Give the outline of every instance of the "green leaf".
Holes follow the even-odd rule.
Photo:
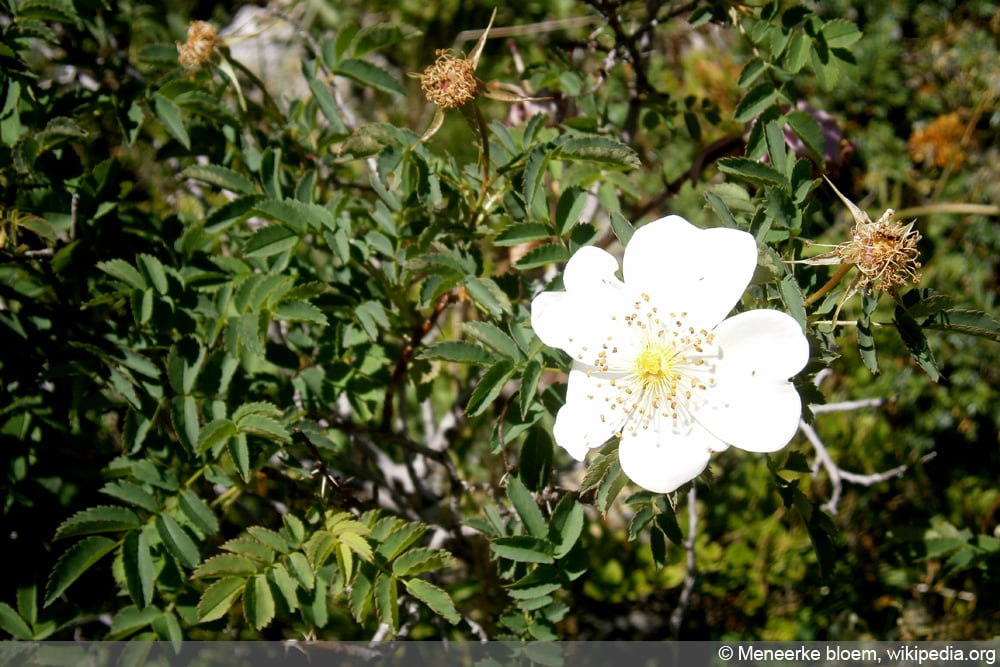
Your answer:
[[[186,149],[190,150],[191,146],[190,138],[183,122],[181,110],[179,106],[172,100],[157,92],[153,94],[153,107],[154,113],[169,133],[183,145]]]
[[[451,598],[446,591],[421,579],[413,579],[405,582],[405,587],[408,592],[428,606],[431,610],[451,623],[456,624],[462,619]]]
[[[568,261],[570,255],[568,249],[559,242],[540,244],[531,249],[515,262],[515,267],[520,270],[525,270],[542,266]]]
[[[260,566],[252,560],[244,556],[232,553],[218,555],[208,559],[199,565],[191,575],[195,578],[212,578],[239,575],[248,575],[258,574]]]
[[[123,566],[126,582],[126,586],[134,604],[140,609],[144,609],[152,603],[155,578],[155,570],[146,533],[142,530],[128,532],[124,540],[122,548]]]
[[[783,55],[783,65],[784,69],[793,74],[799,72],[809,60],[812,45],[812,41],[804,31],[800,30],[795,30],[791,35],[787,48]]]
[[[257,191],[254,183],[247,177],[228,168],[217,165],[207,164],[209,165],[190,165],[181,172],[182,177],[195,179],[238,194],[253,194]]]
[[[283,301],[275,308],[274,314],[277,319],[289,321],[299,321],[322,325],[327,325],[328,321],[327,317],[320,309],[308,302],[297,300]]]
[[[553,566],[541,565],[508,587],[507,591],[511,598],[518,600],[531,600],[548,596],[564,586],[559,579],[559,571]]]
[[[236,425],[240,432],[255,435],[279,442],[283,443],[287,443],[291,442],[291,438],[286,428],[278,421],[269,417],[259,414],[252,414],[244,417],[238,421]]]
[[[0,602],[0,629],[11,635],[16,639],[26,640],[30,640],[34,638],[34,634],[29,626],[23,618],[7,603]]]
[[[429,571],[452,566],[454,562],[453,556],[445,550],[432,548],[418,548],[405,552],[393,561],[392,570],[394,574],[400,577],[411,577]]]
[[[306,556],[301,552],[296,551],[288,555],[288,565],[291,573],[303,588],[304,590],[311,591],[315,587],[316,579],[314,572]],[[349,580],[349,577],[344,578]]]
[[[529,533],[534,537],[541,538],[548,536],[548,527],[542,513],[532,495],[522,481],[517,476],[508,477],[507,495]]]
[[[825,139],[821,127],[812,114],[804,111],[792,111],[785,116],[789,126],[802,141],[812,159],[821,167],[825,162]]]
[[[347,59],[341,61],[334,70],[335,74],[341,75],[354,80],[361,84],[383,92],[403,96],[405,92],[399,82],[387,71],[367,61],[359,59]]]
[[[635,231],[635,226],[617,211],[613,211],[610,216],[611,227],[622,246],[627,246]]]
[[[821,32],[827,44],[832,48],[841,48],[850,46],[862,38],[862,33],[854,23],[845,19],[836,18],[826,22],[823,27]]]
[[[172,555],[182,564],[188,568],[192,569],[198,566],[200,559],[199,551],[195,543],[171,515],[161,514],[156,517],[155,524],[158,533]]]
[[[801,326],[805,327],[807,315],[801,290],[793,275],[788,275],[779,282],[779,289],[784,303],[788,312]]]
[[[140,527],[139,517],[132,510],[119,506],[106,506],[93,507],[79,511],[59,525],[54,538],[59,539],[88,534],[110,532],[117,532],[135,529]]]
[[[270,623],[274,617],[276,610],[275,601],[267,577],[263,574],[257,574],[247,580],[244,595],[244,616],[247,622],[255,629],[260,630]]]
[[[137,265],[146,276],[148,280],[148,284],[154,287],[158,293],[167,295],[169,287],[165,269],[161,261],[153,255],[145,254],[139,254],[137,257]]]
[[[199,432],[198,441],[198,452],[201,453],[213,448],[219,444],[234,436],[238,433],[236,426],[229,419],[216,419],[203,426]]]
[[[718,168],[724,173],[738,177],[756,185],[776,185],[786,190],[790,190],[790,185],[786,177],[771,166],[758,161],[745,158],[738,157],[736,158],[723,158],[718,161]]]
[[[235,422],[240,422],[245,416],[257,414],[273,417],[278,417],[281,413],[274,403],[263,401],[252,401],[240,405],[233,413],[231,417]]]
[[[147,285],[146,281],[142,274],[126,261],[121,259],[114,259],[100,262],[96,265],[98,269],[125,283],[135,289],[145,289]]]
[[[247,436],[245,433],[238,433],[236,436],[228,440],[228,451],[236,468],[244,482],[249,482],[250,476],[250,457]]]
[[[927,340],[920,326],[903,307],[897,305],[895,309],[894,322],[899,333],[904,343],[919,366],[923,369],[934,382],[939,381],[940,375]]]
[[[555,560],[552,554],[554,547],[548,540],[523,535],[497,538],[491,542],[491,549],[498,557],[505,558],[516,562],[552,564]]]
[[[156,634],[157,638],[162,641],[169,641],[176,645],[183,640],[183,631],[181,627],[176,613],[171,610],[162,613],[152,620],[151,626]]]
[[[356,621],[361,622],[366,614],[370,603],[374,586],[373,581],[374,574],[367,568],[362,568],[353,582],[349,600],[349,607],[352,615]]]
[[[306,540],[306,528],[302,521],[296,515],[289,513],[284,513],[282,517],[283,528],[281,532],[283,536],[292,547],[299,547]]]
[[[218,519],[207,503],[190,489],[184,489],[178,498],[180,508],[188,519],[203,532],[208,535],[213,535],[219,532],[220,527]]]
[[[237,598],[243,594],[247,581],[245,577],[228,577],[215,582],[204,591],[197,606],[198,618],[200,622],[205,623],[220,619],[225,616]]]
[[[331,211],[317,204],[302,202],[290,199],[266,199],[257,203],[254,210],[261,215],[272,219],[300,235],[310,231],[336,231],[338,227],[336,219]]]
[[[297,609],[299,605],[297,593],[298,584],[291,576],[283,564],[277,562],[267,573],[267,579],[280,593],[289,609],[293,611]]]
[[[374,581],[375,602],[376,610],[379,620],[389,626],[393,633],[397,630],[399,623],[399,612],[397,582],[396,577],[380,571]]]
[[[79,17],[73,5],[65,0],[24,0],[16,10],[17,23],[19,23],[33,19],[46,22],[60,22],[73,24],[79,21]]]
[[[401,143],[397,128],[385,123],[371,123],[363,125],[353,132],[339,147],[339,153],[343,156],[352,156],[356,158],[362,158],[380,153],[383,149]]]
[[[132,604],[119,609],[112,620],[108,635],[108,639],[119,639],[132,634],[141,629],[148,627],[162,612],[157,608],[151,606],[141,610]]]
[[[511,225],[503,229],[492,242],[495,246],[507,247],[540,240],[551,238],[552,232],[546,225],[539,223],[525,222]]]
[[[760,57],[754,57],[747,61],[740,73],[737,84],[741,88],[746,88],[759,78],[767,69],[767,65]]]
[[[340,533],[338,539],[354,553],[364,560],[371,561],[374,557],[371,545],[361,533],[348,531]],[[389,560],[423,533],[423,528],[416,524],[413,529],[417,532],[400,531],[397,538],[391,541],[386,541],[379,545],[379,551],[383,554],[391,554],[385,557]],[[402,546],[396,539],[403,539]]]
[[[660,531],[672,542],[678,546],[683,546],[684,542],[682,532],[678,523],[674,509],[670,506],[668,501],[664,498],[662,502],[657,503],[660,511],[655,518],[655,524]]]
[[[409,25],[385,22],[363,26],[354,36],[351,42],[351,52],[357,56],[361,55],[390,46],[419,35],[420,31]]]
[[[220,548],[227,551],[245,556],[263,563],[268,563],[273,562],[275,555],[275,551],[263,543],[248,536],[242,536],[229,540],[222,544]]]
[[[949,309],[939,311],[922,326],[926,328],[950,331],[986,338],[996,342],[1000,342],[1000,323],[992,316],[984,312],[964,309]],[[931,308],[933,304],[923,306],[924,311]],[[930,298],[916,305],[927,304]],[[942,301],[936,299],[936,305],[940,305]],[[909,312],[913,313],[918,308],[914,308]]]
[[[446,341],[435,343],[422,350],[418,356],[422,358],[456,363],[482,365],[487,365],[497,360],[496,356],[480,345],[463,341]]]
[[[518,476],[527,488],[536,491],[542,490],[549,482],[551,472],[553,456],[553,442],[547,430],[535,428],[529,431],[521,451]]]
[[[877,300],[875,296],[863,292],[862,301],[863,316],[857,321],[857,332],[859,353],[864,364],[872,374],[879,374],[879,369],[871,322],[871,316],[877,305]]]
[[[243,251],[245,257],[269,257],[294,248],[300,240],[297,233],[279,224],[272,224],[263,227],[251,236],[245,245]]]
[[[469,296],[474,304],[493,317],[498,318],[511,313],[511,302],[493,279],[471,276],[465,279],[464,285]]]
[[[38,596],[37,586],[34,582],[29,585],[22,585],[17,588],[16,596],[17,600],[17,610],[21,617],[31,626],[37,626],[38,622]]]
[[[195,452],[197,448],[197,443],[200,429],[199,418],[196,401],[192,395],[175,396],[170,402],[172,423],[179,440],[189,452]]]
[[[607,515],[611,505],[617,497],[628,480],[626,476],[622,471],[619,463],[617,459],[608,467],[608,473],[602,480],[598,489],[596,500],[596,505],[603,515]]]
[[[72,546],[59,558],[50,575],[47,584],[44,606],[48,606],[63,594],[68,587],[105,555],[114,549],[117,543],[113,540],[102,536],[90,536],[84,538]]]
[[[631,148],[624,144],[606,137],[590,136],[582,136],[568,139],[560,144],[554,152],[553,156],[563,160],[579,160],[598,163],[608,166],[627,168],[636,168],[642,165],[638,156]]]
[[[526,365],[522,375],[518,398],[521,409],[521,418],[526,420],[537,392],[539,380],[543,371],[543,365],[537,360],[531,360]]]
[[[553,512],[549,527],[549,539],[555,546],[552,556],[557,559],[564,557],[573,547],[581,536],[585,521],[585,516],[583,506],[568,494],[562,497]]]
[[[380,526],[391,529],[388,534],[382,535],[380,530],[373,531],[370,537],[375,545],[375,552],[385,560],[390,561],[396,558],[426,532],[427,527],[419,523],[407,523],[401,520],[393,518],[386,518]],[[339,537],[343,541],[351,533],[344,533]]]
[[[560,197],[556,208],[555,223],[562,234],[568,234],[580,221],[590,195],[580,187],[574,186],[564,190]]]
[[[187,394],[192,391],[206,354],[205,348],[194,338],[183,338],[170,347],[167,362],[168,377],[172,389],[179,394]]]
[[[522,353],[513,338],[497,326],[488,322],[470,321],[463,325],[466,332],[492,349],[507,359],[516,360],[522,358]]]
[[[484,412],[500,394],[504,386],[513,376],[515,368],[509,361],[499,361],[488,369],[481,377],[466,406],[466,413],[472,418]]]
[[[289,550],[289,545],[283,536],[279,533],[273,530],[258,525],[247,527],[247,533],[251,536],[275,551],[286,554]]]
[[[734,114],[734,120],[743,123],[752,121],[766,109],[779,100],[780,94],[773,84],[769,82],[763,82],[750,89],[739,104]]]

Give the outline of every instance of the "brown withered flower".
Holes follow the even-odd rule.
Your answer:
[[[841,307],[851,297],[861,291],[870,294],[874,291],[888,292],[907,283],[919,284],[921,276],[918,271],[921,267],[917,245],[921,238],[920,233],[914,229],[914,221],[906,224],[893,220],[894,210],[889,208],[875,221],[864,211],[842,194],[827,178],[826,181],[851,212],[855,223],[851,230],[849,240],[834,246],[832,250],[814,257],[793,262],[815,265],[841,265],[841,270],[825,285],[807,299],[807,303],[812,303],[832,288],[853,267],[858,268],[858,273],[848,286],[840,300],[833,318],[835,324]]]
[[[436,61],[421,73],[412,75],[420,78],[421,88],[427,100],[437,106],[430,125],[419,140],[425,141],[435,134],[443,124],[446,110],[454,109],[459,110],[479,140],[483,153],[483,169],[486,176],[489,160],[488,152],[489,146],[485,121],[474,101],[481,97],[512,103],[544,99],[527,97],[503,89],[511,87],[498,82],[485,83],[475,76],[483,50],[496,16],[495,8],[488,24],[468,56],[458,55],[447,49],[436,50]]]
[[[420,77],[421,87],[427,99],[444,110],[459,107],[472,101],[477,97],[479,90],[479,83],[475,75],[476,64],[469,59],[457,57],[447,50],[441,49],[436,51],[437,59],[434,65],[428,67]]]
[[[176,42],[179,55],[178,60],[181,65],[188,69],[194,69],[199,67],[210,60],[215,50],[222,42],[215,27],[204,21],[195,21],[189,23],[187,34],[187,39],[185,43]]]

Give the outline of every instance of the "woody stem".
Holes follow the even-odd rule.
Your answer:
[[[844,264],[835,272],[828,281],[809,297],[805,299],[804,304],[807,307],[813,304],[821,298],[841,281],[843,277],[847,274],[854,265],[852,264]]]

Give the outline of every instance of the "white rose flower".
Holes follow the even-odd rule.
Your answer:
[[[602,249],[586,246],[575,253],[564,270],[564,292],[544,292],[532,300],[532,326],[543,343],[566,351],[572,358],[566,404],[559,410],[554,427],[555,441],[578,460],[613,437],[620,437],[619,456],[623,471],[635,483],[654,492],[671,492],[703,472],[712,454],[732,446],[751,452],[774,452],[785,446],[796,432],[801,413],[801,399],[789,379],[804,367],[809,357],[808,343],[799,324],[787,314],[772,310],[751,310],[726,318],[743,293],[756,267],[757,247],[752,234],[725,228],[700,230],[679,216],[668,216],[637,229],[625,250],[621,281],[616,276],[618,261]]]

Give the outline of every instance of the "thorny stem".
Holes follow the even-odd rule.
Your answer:
[[[851,264],[844,264],[835,272],[828,281],[815,292],[804,300],[804,306],[808,307],[816,302],[837,285],[850,270],[855,265]]]
[[[390,432],[393,410],[393,403],[396,387],[402,383],[408,363],[428,332],[434,327],[441,314],[450,304],[458,299],[457,293],[453,290],[441,295],[432,312],[425,321],[415,326],[412,332],[409,344],[405,346],[395,367],[386,391],[380,430],[385,433]]]
[[[316,470],[331,487],[337,490],[340,497],[342,506],[349,508],[359,508],[360,504],[348,491],[338,478],[331,473],[318,449],[303,431],[296,429],[293,432],[293,439],[306,447],[314,458],[316,463]]]

